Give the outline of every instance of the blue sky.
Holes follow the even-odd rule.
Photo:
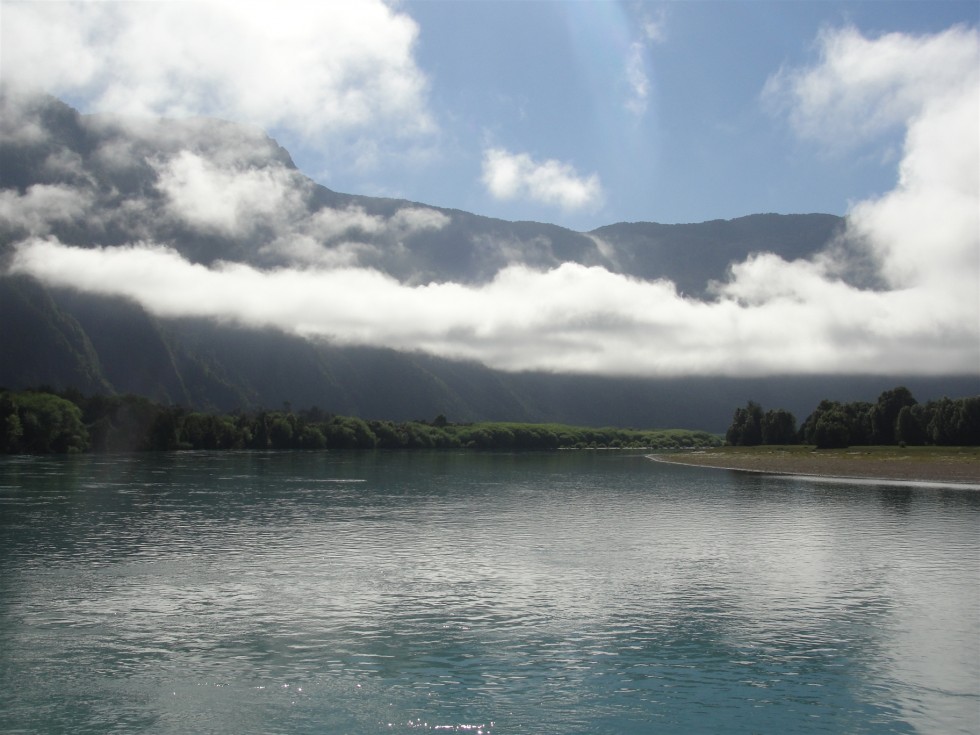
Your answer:
[[[439,129],[437,151],[425,166],[396,162],[377,171],[325,171],[320,182],[342,191],[393,195],[503,218],[548,221],[583,230],[618,221],[694,222],[761,212],[846,212],[850,203],[893,188],[903,128],[897,126],[871,141],[838,150],[800,138],[761,95],[768,79],[782,68],[811,64],[818,58],[817,38],[823,29],[852,25],[870,37],[893,32],[934,33],[959,23],[977,26],[980,4],[973,2],[687,2],[659,3],[577,2],[447,2],[426,0],[399,5],[420,27],[414,58],[429,82],[429,106]],[[483,152],[489,145],[528,155],[535,161],[556,160],[571,166],[580,177],[598,176],[602,201],[573,209],[523,198],[497,199],[480,183]],[[643,110],[632,109],[628,67],[637,48],[648,91]],[[316,173],[317,158],[300,156],[300,166]]]

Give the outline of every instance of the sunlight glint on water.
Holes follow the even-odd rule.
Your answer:
[[[980,495],[963,491],[835,485],[660,465],[618,453],[565,452],[552,454],[211,454],[0,460],[0,731],[51,732],[453,732],[531,733],[764,732],[976,732],[980,726],[980,622],[978,618]]]

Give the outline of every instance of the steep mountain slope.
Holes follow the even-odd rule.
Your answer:
[[[296,170],[287,152],[261,132],[217,120],[148,121],[83,115],[53,98],[12,99],[0,96],[4,133],[0,147],[0,187],[18,198],[7,197],[13,210],[0,223],[0,249],[30,235],[52,235],[68,245],[111,246],[147,241],[168,245],[193,262],[207,264],[220,260],[264,266],[325,262],[374,268],[409,284],[439,281],[485,283],[506,266],[518,264],[544,269],[572,261],[646,279],[665,278],[679,283],[686,292],[701,293],[710,281],[724,279],[727,266],[757,250],[771,250],[792,258],[809,256],[823,247],[843,223],[833,215],[755,215],[734,220],[678,225],[639,223],[612,225],[581,234],[551,224],[505,221],[405,201],[341,194],[316,184]],[[205,206],[205,194],[218,201]]]
[[[83,115],[53,98],[19,98],[5,92],[0,97],[0,273],[0,386],[17,389],[43,384],[89,392],[132,392],[170,403],[227,411],[242,408],[316,405],[326,410],[372,418],[413,419],[445,415],[456,421],[483,419],[558,420],[574,423],[724,429],[733,408],[750,398],[804,412],[822,397],[868,398],[903,381],[922,399],[979,390],[977,379],[835,378],[755,379],[620,379],[536,373],[503,373],[477,364],[385,349],[337,346],[263,329],[192,319],[161,319],[130,300],[47,287],[30,278],[5,274],[14,246],[28,238],[49,238],[80,247],[118,247],[147,242],[175,250],[192,263],[232,262],[263,268],[333,265],[375,269],[407,285],[446,282],[484,284],[510,265],[549,269],[569,261],[646,279],[669,279],[684,293],[703,297],[732,264],[761,249],[800,259],[820,251],[842,227],[842,219],[829,215],[760,215],[696,224],[621,223],[582,234],[549,224],[504,221],[405,201],[341,194],[316,184],[296,170],[287,152],[262,132],[215,120],[147,121]]]
[[[821,248],[843,229],[842,219],[834,215],[818,214],[787,216],[755,214],[728,221],[720,220],[696,224],[621,223],[598,228],[589,234],[602,240],[615,254],[617,266],[624,272],[643,279],[670,278],[682,293],[701,297],[705,295],[709,280],[722,280],[730,263],[742,261],[751,252],[775,252],[787,260],[806,258]]]

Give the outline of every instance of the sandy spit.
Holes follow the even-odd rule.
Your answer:
[[[894,481],[905,483],[950,485],[980,490],[980,456],[972,452],[961,456],[928,454],[912,452],[904,453],[897,449],[890,451],[867,451],[860,449],[832,451],[780,450],[759,447],[745,450],[728,448],[724,449],[649,455],[650,459],[675,464],[771,474],[782,474],[828,478],[874,480],[883,482]]]

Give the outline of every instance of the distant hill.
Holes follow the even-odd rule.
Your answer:
[[[300,217],[316,224],[318,212],[342,212],[343,228],[333,220],[311,235],[328,245],[315,256],[372,267],[410,284],[437,281],[485,283],[504,267],[517,263],[545,269],[570,261],[647,279],[668,278],[685,294],[704,296],[713,280],[724,280],[728,266],[761,249],[797,259],[820,251],[843,227],[842,218],[823,214],[787,215],[765,214],[694,224],[619,223],[584,234],[544,223],[504,221],[411,202],[338,193],[312,182],[297,170],[287,152],[260,131],[215,120],[130,121],[104,116],[85,116],[54,98],[16,99],[0,95],[0,194],[24,204],[0,210],[0,267],[17,241],[32,234],[49,235],[76,246],[117,246],[147,240],[168,244],[193,262],[210,264],[220,260],[272,267],[306,255],[277,246],[279,218]],[[404,420],[444,415],[453,420],[559,421],[578,424],[692,428],[723,431],[734,408],[750,398],[769,406],[807,412],[820,398],[870,399],[902,382],[920,399],[980,393],[980,380],[974,376],[937,379],[903,377],[623,379],[494,371],[480,365],[376,348],[339,347],[278,333],[193,320],[163,320],[129,301],[49,288],[25,276],[0,276],[0,386],[16,389],[41,385],[92,392],[136,393],[164,402],[225,411],[241,408],[317,407],[342,414]],[[193,173],[193,167],[232,163],[246,177],[257,177],[280,198],[272,203],[258,201],[255,217],[243,225],[195,210],[192,201],[178,218],[165,194],[167,177]]]

